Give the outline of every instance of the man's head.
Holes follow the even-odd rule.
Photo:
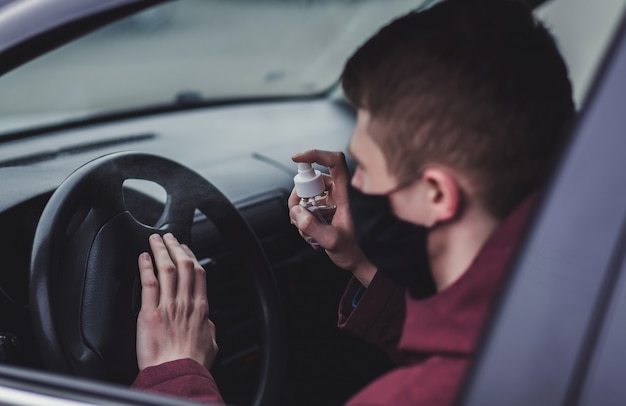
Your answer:
[[[364,44],[348,61],[342,75],[342,83],[346,97],[360,111],[350,150],[360,163],[352,183],[367,193],[386,193],[401,185],[411,185],[411,181],[438,182],[439,192],[452,192],[451,198],[461,205],[461,192],[471,194],[495,218],[501,219],[544,180],[566,123],[574,111],[571,88],[565,65],[550,34],[534,20],[529,10],[518,2],[502,0],[448,0],[419,13],[411,13],[390,23]],[[427,187],[416,188],[417,192],[432,193]],[[424,225],[437,220],[424,218]]]

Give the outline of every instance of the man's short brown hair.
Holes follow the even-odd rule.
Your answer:
[[[447,165],[468,175],[484,205],[497,217],[503,218],[526,196],[544,180],[566,124],[574,111],[571,88],[565,64],[551,35],[533,16],[527,7],[515,1],[499,0],[447,0],[423,11],[410,13],[391,22],[360,47],[347,62],[342,75],[342,85],[347,98],[355,107],[367,110],[375,123],[381,125],[373,136],[385,155],[390,172],[397,176],[400,182],[414,178],[425,165],[435,163]]]

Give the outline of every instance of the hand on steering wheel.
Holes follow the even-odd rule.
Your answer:
[[[137,324],[137,359],[140,370],[152,366],[179,359],[189,358],[210,369],[218,350],[215,338],[215,326],[208,318],[208,307],[205,271],[189,248],[179,242],[170,232],[162,237],[158,234],[153,234],[150,238],[150,244],[157,270],[156,276],[151,256],[145,251],[138,258],[142,289],[142,302]]]

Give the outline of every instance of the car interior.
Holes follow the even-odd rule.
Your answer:
[[[336,267],[321,249],[312,249],[289,222],[287,203],[297,169],[290,155],[312,148],[345,151],[355,122],[355,111],[343,97],[338,79],[345,60],[363,40],[394,17],[416,8],[431,6],[435,1],[391,1],[183,0],[135,2],[126,8],[80,19],[80,24],[51,29],[50,41],[41,36],[25,45],[35,49],[30,56],[20,54],[0,69],[0,258],[0,364],[107,383],[119,389],[129,386],[137,372],[135,353],[135,320],[141,303],[136,263],[137,255],[148,247],[148,234],[172,232],[189,244],[206,270],[211,320],[215,323],[220,352],[211,370],[228,404],[340,405],[374,378],[395,366],[385,353],[337,329],[337,305],[351,274]],[[551,0],[528,2],[553,32],[568,64],[578,106],[582,106],[600,61],[620,21],[625,1]],[[0,2],[0,16],[23,13],[16,1]]]

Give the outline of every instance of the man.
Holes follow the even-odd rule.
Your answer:
[[[505,0],[447,0],[419,13],[411,13],[390,23],[358,49],[346,64],[342,77],[344,92],[359,114],[349,149],[358,166],[351,178],[342,153],[314,150],[294,155],[295,162],[314,162],[329,167],[330,175],[324,178],[338,208],[330,225],[322,224],[297,204],[298,198],[293,192],[289,200],[291,222],[304,234],[316,240],[334,262],[354,275],[340,303],[339,326],[387,349],[400,366],[375,381],[351,398],[349,405],[446,405],[454,402],[474,352],[490,306],[521,236],[560,142],[560,135],[574,110],[566,67],[551,37],[523,5]],[[156,280],[148,255],[139,260],[145,299],[138,324],[138,353],[141,372],[134,387],[180,393],[174,381],[184,382],[187,397],[220,402],[219,394],[208,370],[216,350],[213,327],[208,320],[201,268],[190,251],[168,236],[164,243],[156,236],[151,241],[159,276]],[[169,307],[160,310],[158,303],[183,303],[200,296],[199,312]],[[160,330],[169,332],[172,340],[158,340]],[[195,286],[189,276],[192,269],[196,269]],[[169,322],[180,324],[171,330],[164,327]]]

